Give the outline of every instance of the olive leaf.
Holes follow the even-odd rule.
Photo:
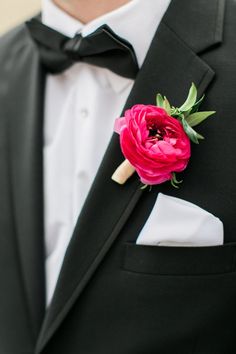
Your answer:
[[[190,113],[194,113],[198,111],[201,104],[205,98],[205,95],[204,95],[195,103],[190,111]]]
[[[216,113],[215,111],[209,111],[207,112],[197,112],[192,114],[185,118],[190,127],[193,127],[201,123],[205,120],[212,115]]]
[[[185,132],[193,143],[198,144],[199,144],[199,140],[203,140],[204,138],[203,136],[199,134],[193,129],[191,127],[188,123],[183,117],[181,121]]]
[[[196,104],[197,98],[197,89],[194,83],[193,82],[189,91],[188,96],[186,100],[183,105],[179,108],[179,111],[183,112],[187,112],[188,111]]]
[[[156,103],[157,107],[159,107],[163,108],[164,104],[164,99],[162,95],[161,94],[157,94],[156,99]]]
[[[163,107],[169,115],[171,115],[172,109],[170,104],[167,98],[165,97],[164,96]]]

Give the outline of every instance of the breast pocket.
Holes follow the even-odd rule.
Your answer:
[[[224,354],[222,353],[236,353],[236,341],[235,337],[236,323],[236,243],[228,244],[221,246],[191,248],[187,247],[173,247],[141,246],[131,243],[123,244],[122,267],[121,271],[123,284],[123,294],[129,294],[125,297],[127,312],[131,318],[136,318],[141,338],[143,333],[149,333],[148,342],[156,343],[157,352],[164,353]],[[186,351],[181,350],[187,345]]]
[[[140,273],[163,275],[202,275],[219,274],[235,272],[236,268],[236,243],[226,244],[222,246],[198,247],[171,247],[149,246],[137,245],[133,243],[126,243],[124,246],[124,255],[122,267],[125,270]]]

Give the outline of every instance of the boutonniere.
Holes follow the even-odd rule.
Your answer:
[[[167,98],[158,93],[157,98],[157,106],[137,104],[125,112],[124,116],[115,120],[115,130],[120,136],[120,144],[125,160],[117,169],[111,179],[120,184],[124,184],[127,180],[136,171],[144,187],[159,184],[168,181],[176,188],[181,181],[177,180],[176,174],[183,171],[188,165],[191,155],[191,142],[198,144],[204,137],[195,131],[193,128],[215,113],[215,111],[199,112],[199,108],[204,98],[197,100],[197,91],[196,86],[192,84],[187,98],[184,104],[178,108],[171,106]]]

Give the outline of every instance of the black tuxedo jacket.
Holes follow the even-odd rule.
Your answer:
[[[192,82],[196,84],[200,95],[207,93],[202,110],[216,110],[217,114],[199,127],[199,131],[207,138],[198,146],[193,146],[190,164],[183,175],[184,182],[177,191],[168,183],[154,187],[151,192],[140,189],[140,182],[136,174],[123,187],[111,181],[111,175],[123,159],[120,149],[118,136],[114,134],[77,223],[69,246],[51,305],[45,314],[45,291],[43,229],[43,171],[42,167],[43,121],[43,109],[45,74],[39,60],[38,52],[23,24],[0,39],[0,354],[234,354],[236,351],[236,108],[236,0],[173,0],[157,31],[145,61],[126,104],[125,109],[136,103],[154,104],[157,91],[167,96],[176,107],[182,103]],[[136,246],[135,241],[151,210],[159,191],[194,203],[216,215],[223,221],[225,230],[225,245],[216,247],[183,248]]]

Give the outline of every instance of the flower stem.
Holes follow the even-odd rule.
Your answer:
[[[121,185],[122,185],[134,174],[135,170],[135,169],[130,163],[128,160],[125,160],[116,170],[112,176],[112,180]]]

